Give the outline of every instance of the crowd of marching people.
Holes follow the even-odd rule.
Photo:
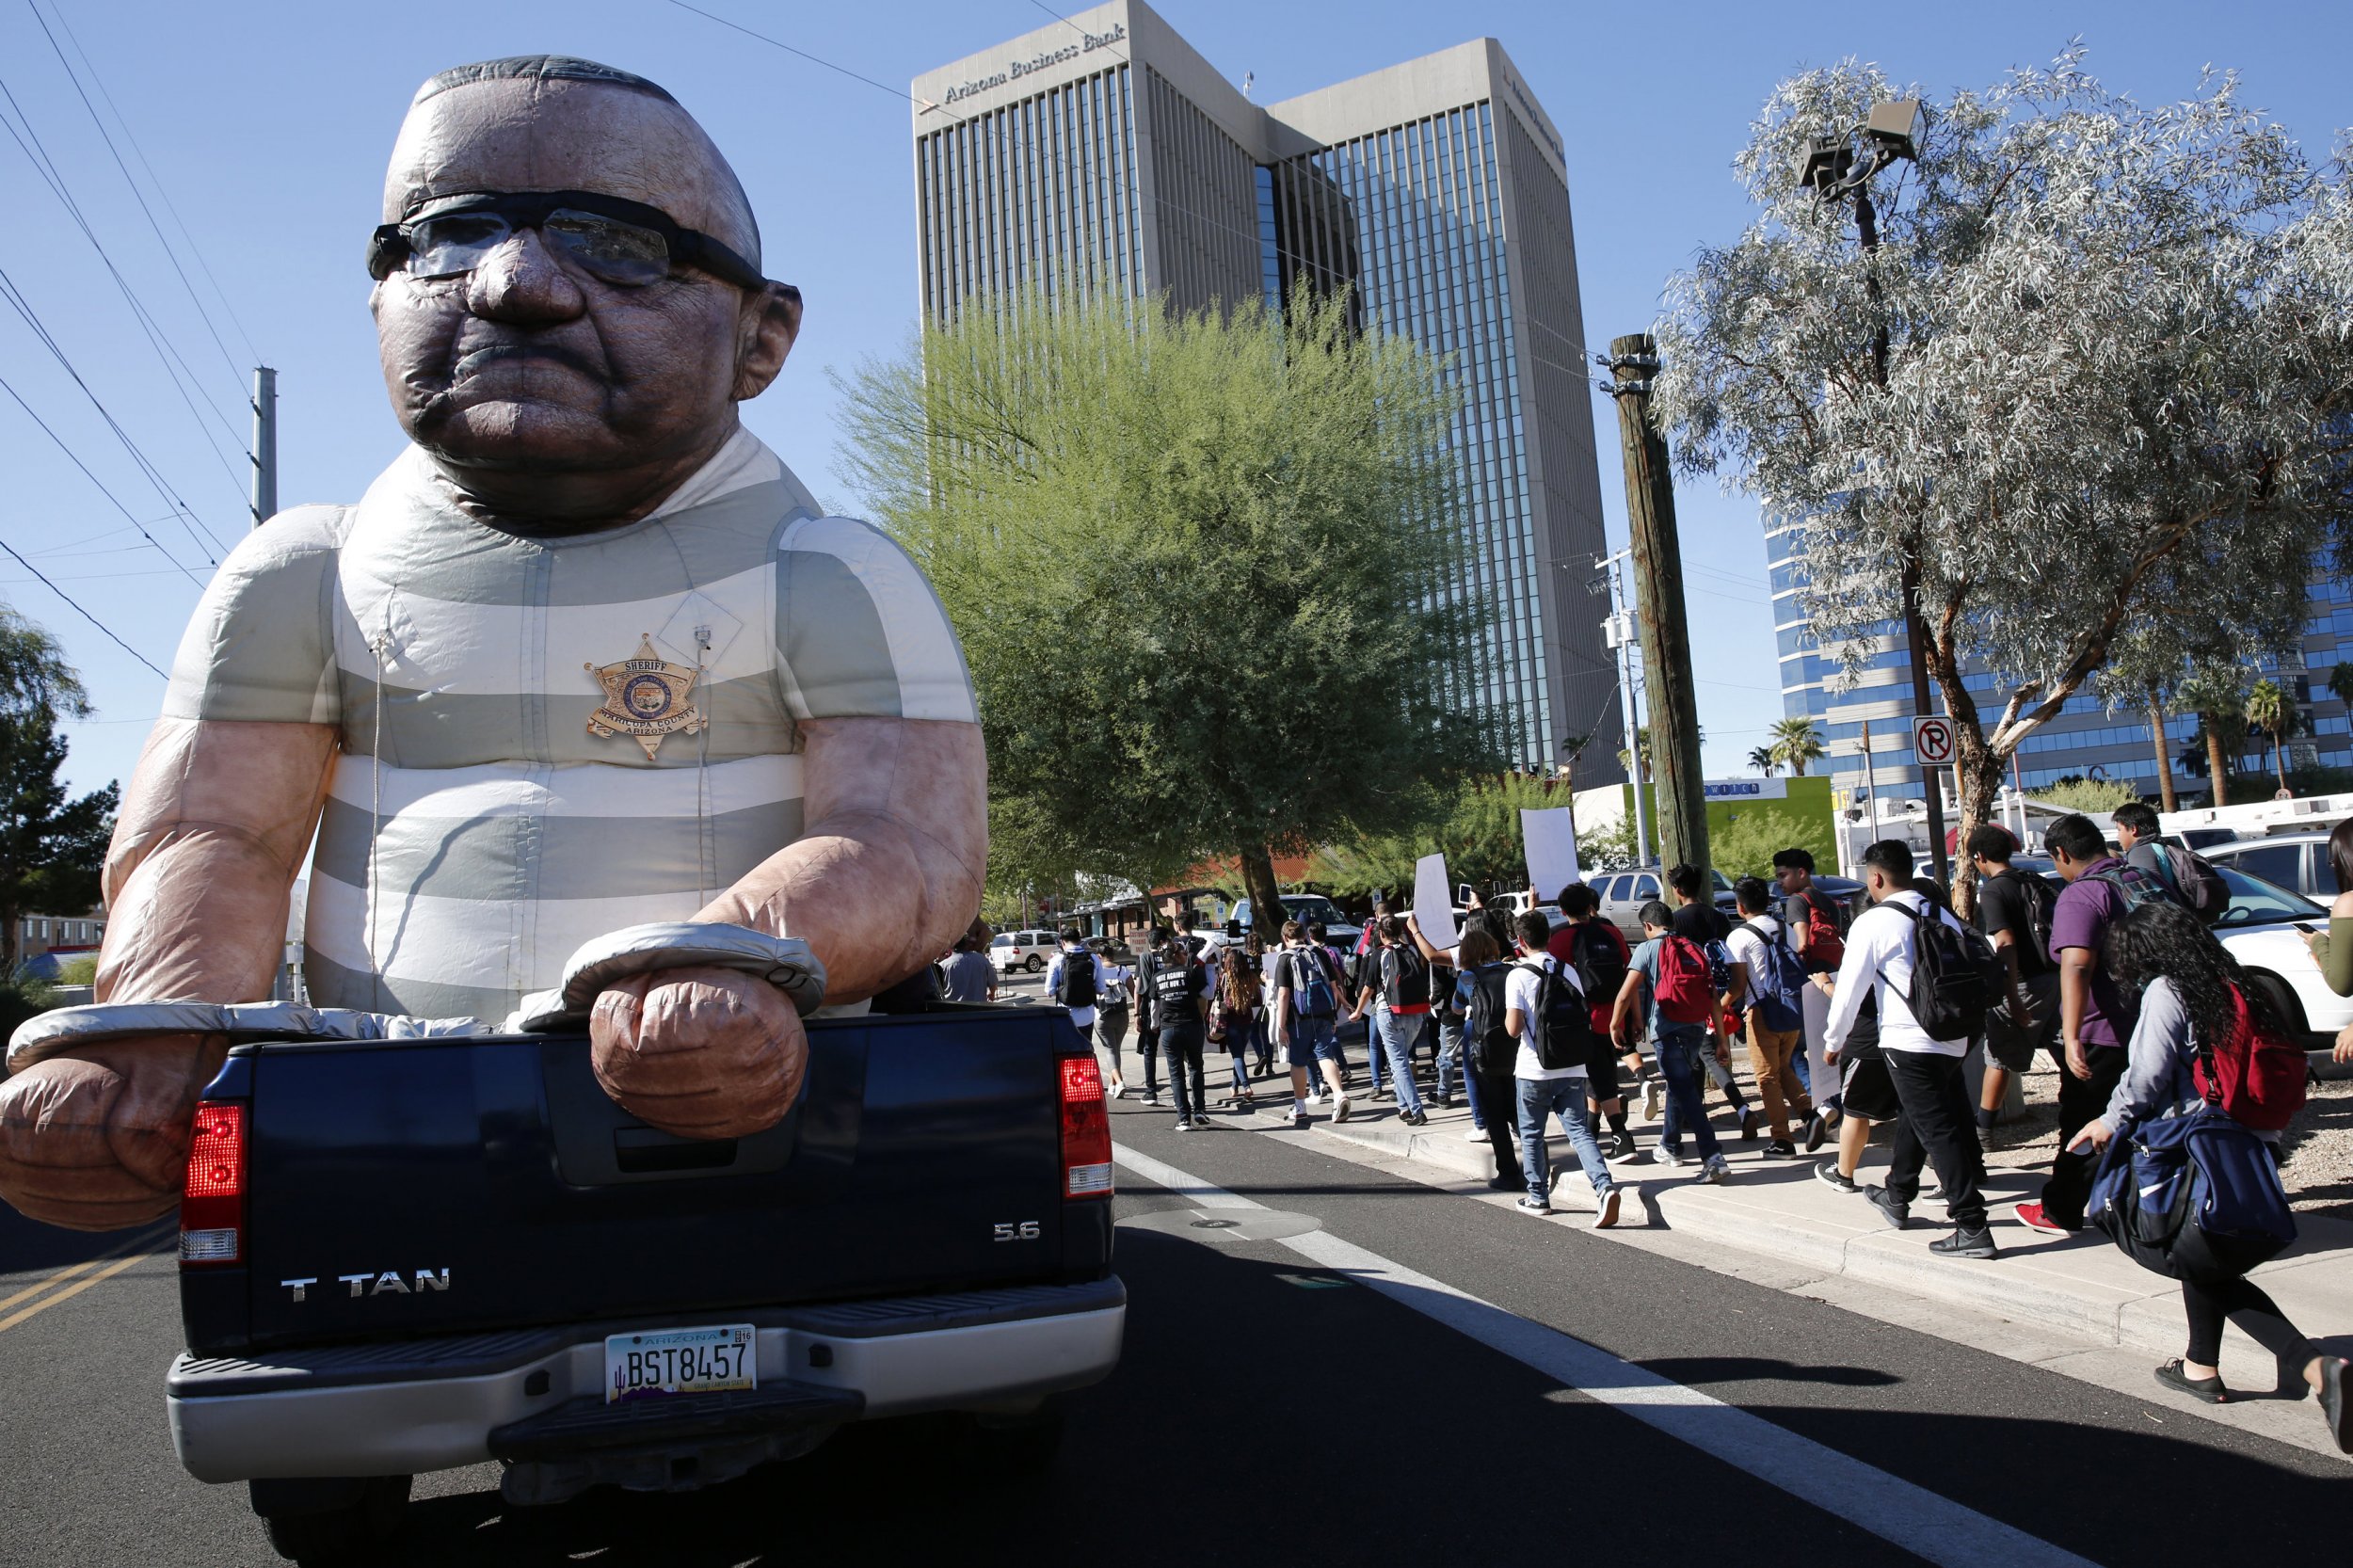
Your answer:
[[[1667,870],[1668,900],[1642,905],[1637,943],[1605,918],[1593,888],[1573,882],[1547,911],[1530,891],[1517,911],[1473,904],[1444,946],[1385,902],[1353,948],[1336,946],[1321,923],[1288,920],[1271,944],[1256,934],[1205,949],[1166,926],[1126,966],[1066,936],[1045,985],[1108,1060],[1107,1093],[1160,1105],[1163,1072],[1180,1131],[1209,1127],[1211,1064],[1228,1082],[1216,1110],[1273,1109],[1297,1128],[1387,1109],[1405,1127],[1426,1127],[1431,1107],[1468,1106],[1466,1137],[1493,1150],[1493,1186],[1531,1214],[1551,1214],[1560,1175],[1547,1141],[1555,1125],[1592,1190],[1596,1228],[1618,1224],[1630,1166],[1686,1167],[1712,1185],[1734,1175],[1707,1105],[1711,1089],[1765,1163],[1817,1157],[1814,1176],[1905,1229],[1924,1194],[1942,1202],[1951,1230],[1929,1245],[1945,1258],[1995,1260],[2001,1248],[1984,1193],[1983,1135],[1997,1120],[2009,1078],[2047,1053],[2059,1068],[2058,1146],[2040,1192],[2010,1214],[2026,1230],[2058,1236],[2095,1222],[2140,1262],[2180,1280],[2189,1331],[2185,1352],[2155,1373],[2167,1386],[2216,1402],[2232,1398],[2217,1364],[2223,1321],[2234,1321],[2278,1358],[2281,1396],[2316,1392],[2336,1441],[2353,1453],[2344,1360],[2322,1355],[2246,1274],[2294,1237],[2275,1158],[2279,1133],[2304,1098],[2306,1063],[2266,998],[2208,930],[2228,894],[2205,861],[2158,840],[2153,810],[2117,811],[2117,846],[2080,814],[2053,823],[2044,839],[2058,882],[2011,865],[2019,845],[2000,825],[1980,826],[1964,846],[1978,879],[1974,922],[1964,922],[1900,840],[1873,844],[1863,856],[1864,894],[1850,910],[1815,886],[1813,856],[1798,848],[1774,856],[1774,879],[1742,878],[1727,915],[1695,867]],[[2144,1180],[2170,1149],[2173,1170],[2249,1193],[2248,1217],[2227,1235],[2185,1219],[2185,1198],[2158,1214]],[[2314,950],[2331,982],[2353,995],[2353,822],[2330,841],[2344,893]],[[1881,1127],[1891,1145],[1883,1182],[1859,1181],[1865,1148]],[[1983,1087],[1973,1099],[1963,1062],[1982,1052]],[[1638,1097],[1653,1132],[1644,1147],[1628,1109]],[[1745,1054],[1753,1104],[1734,1072],[1736,1045]]]

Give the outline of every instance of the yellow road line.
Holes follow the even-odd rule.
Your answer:
[[[72,1266],[1,1301],[0,1311],[111,1259],[116,1260],[101,1272],[6,1318],[0,1318],[0,1331],[4,1331],[59,1302],[69,1298],[150,1256],[161,1256],[161,1252],[142,1251],[162,1239],[163,1227],[152,1227],[92,1259]]]

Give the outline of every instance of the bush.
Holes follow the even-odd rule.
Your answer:
[[[49,983],[19,971],[0,978],[0,1047],[4,1047],[7,1038],[25,1020],[56,1005],[53,987]]]
[[[2092,814],[2106,813],[2139,796],[2132,785],[2123,781],[2073,779],[2062,781],[2044,790],[2030,792],[2033,798],[2068,810]]]

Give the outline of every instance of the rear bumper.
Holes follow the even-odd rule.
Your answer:
[[[559,1407],[591,1405],[602,1393],[604,1336],[632,1329],[748,1321],[757,1325],[759,1403],[802,1423],[959,1410],[1016,1409],[1041,1397],[1098,1383],[1117,1365],[1124,1332],[1125,1287],[1114,1277],[1085,1285],[1036,1287],[785,1310],[683,1313],[645,1320],[304,1351],[259,1360],[180,1356],[168,1378],[168,1407],[175,1448],[184,1466],[200,1480],[413,1474],[488,1461],[500,1429],[545,1432]]]

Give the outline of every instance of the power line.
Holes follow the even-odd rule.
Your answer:
[[[169,681],[168,675],[141,654],[77,601],[52,582],[5,540],[0,540],[0,551],[4,551],[118,646],[158,677]]]
[[[251,358],[258,362],[263,358],[234,310],[233,303],[213,273],[195,238],[137,140],[126,118],[121,114],[86,49],[80,42],[62,8],[51,0],[56,21],[81,59],[85,70],[115,120],[153,187],[187,245],[189,253],[197,262]],[[232,376],[241,377],[242,370],[232,361]],[[200,314],[204,307],[198,305]]]
[[[155,550],[200,588],[205,584],[167,551],[120,501],[5,378],[0,378],[0,386],[70,459],[139,532]]]
[[[154,463],[149,459],[94,392],[32,309],[19,285],[0,267],[0,298],[6,298],[94,407],[167,504],[174,509],[174,517],[183,521],[209,565],[217,565],[215,553],[227,548],[200,523],[186,502],[168,485]],[[195,538],[200,528],[211,542],[211,551]]]
[[[209,395],[200,412],[188,388],[202,385],[116,265],[73,197],[56,165],[4,78],[0,80],[0,99],[5,99],[24,129],[0,115],[0,121],[91,245],[159,360],[242,503],[245,489],[203,419],[209,411],[241,448],[243,440]]]
[[[896,88],[804,50],[680,0],[669,0],[670,4],[775,47],[827,70],[871,87],[908,103],[922,105],[925,102],[900,88]]]
[[[105,125],[35,0],[26,3],[122,176],[139,208],[228,368],[233,382],[243,375],[193,286]]]

